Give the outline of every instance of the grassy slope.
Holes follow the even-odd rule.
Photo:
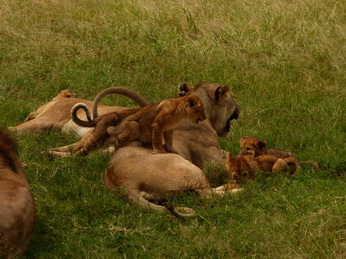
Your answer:
[[[63,257],[202,257],[220,257],[343,258],[346,254],[345,117],[346,26],[345,3],[330,0],[290,1],[259,0],[253,1],[201,1],[168,1],[51,0],[21,1],[3,0],[0,6],[0,122],[6,126],[12,126],[23,121],[28,114],[40,104],[53,98],[60,90],[68,88],[76,92],[83,98],[93,98],[100,90],[113,85],[127,86],[138,91],[153,103],[176,95],[178,83],[184,81],[195,83],[202,81],[214,81],[231,84],[242,109],[241,119],[234,123],[230,138],[221,140],[222,147],[234,153],[238,153],[238,140],[245,135],[254,135],[268,141],[269,145],[291,151],[303,160],[312,158],[322,164],[322,171],[316,172],[307,166],[296,179],[288,179],[281,176],[273,178],[260,177],[246,186],[245,192],[236,196],[208,201],[189,195],[174,201],[177,205],[182,204],[195,208],[200,216],[183,223],[165,214],[145,211],[124,199],[120,191],[108,192],[100,180],[111,156],[94,153],[89,156],[70,159],[52,159],[43,150],[75,141],[76,137],[51,133],[34,136],[16,136],[38,206],[38,214],[32,241],[27,256],[32,258]],[[131,106],[125,98],[109,98],[108,103]],[[222,177],[215,177],[208,171],[212,184],[217,185]]]

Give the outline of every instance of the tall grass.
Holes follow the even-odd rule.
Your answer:
[[[343,1],[319,0],[257,0],[251,1],[229,0],[178,0],[125,0],[2,0],[0,5],[0,121],[5,127],[21,123],[29,113],[64,89],[71,89],[81,97],[91,99],[102,89],[117,85],[126,86],[139,92],[153,103],[177,95],[177,85],[181,82],[213,81],[230,84],[242,108],[241,116],[234,125],[229,139],[220,139],[221,147],[237,154],[239,139],[244,135],[261,137],[271,146],[293,152],[300,160],[315,159],[323,168],[318,172],[305,165],[300,175],[291,180],[283,176],[270,178],[260,177],[246,185],[243,194],[208,201],[189,194],[173,200],[173,204],[193,207],[199,214],[196,218],[183,222],[168,215],[144,210],[126,200],[120,190],[109,192],[100,181],[111,156],[95,152],[87,157],[55,159],[46,154],[47,149],[73,142],[77,137],[53,132],[34,136],[26,135],[16,136],[21,150],[20,156],[25,166],[37,204],[38,214],[27,258],[82,258],[89,257],[110,258],[125,257],[165,258],[196,257],[219,258],[341,258],[346,257],[346,186],[345,182],[346,160],[345,138],[346,34],[346,6]],[[219,184],[227,178],[223,168],[209,168],[205,170],[213,186]],[[109,104],[132,106],[126,98],[114,97],[105,100]]]

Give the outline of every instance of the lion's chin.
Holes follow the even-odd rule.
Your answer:
[[[230,133],[230,132],[225,129],[223,129],[223,130],[217,133],[218,137],[225,138],[229,137]]]

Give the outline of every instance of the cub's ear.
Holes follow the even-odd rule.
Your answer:
[[[193,88],[193,86],[187,83],[180,83],[178,86],[179,94],[180,98],[182,96],[186,96],[189,91]]]
[[[235,157],[229,152],[226,152],[226,157],[227,161],[231,160]]]
[[[267,146],[267,142],[265,141],[260,140],[260,141],[257,142],[256,145],[258,149],[262,152],[263,152],[265,151]]]
[[[245,136],[241,138],[240,141],[241,144],[249,138],[248,136]]]
[[[218,87],[215,92],[215,99],[217,103],[221,102],[223,98],[224,94],[230,91],[230,86],[228,85],[223,85],[219,87]]]
[[[234,158],[234,157],[230,152],[226,152],[226,158],[225,165],[226,163],[226,168],[229,172],[230,169],[230,166],[231,162]]]
[[[191,108],[195,106],[196,106],[196,99],[192,96],[188,96],[187,100],[188,102],[189,107]]]

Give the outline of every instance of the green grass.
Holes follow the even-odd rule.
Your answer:
[[[204,80],[230,84],[242,109],[241,117],[232,126],[231,136],[227,139],[220,139],[221,147],[233,153],[238,153],[239,139],[243,136],[256,136],[267,141],[269,145],[292,152],[301,160],[313,159],[322,166],[318,172],[305,165],[300,175],[293,179],[280,176],[271,178],[260,176],[245,186],[245,191],[235,196],[207,200],[188,194],[171,201],[176,205],[193,207],[199,216],[186,221],[181,221],[168,215],[142,209],[126,200],[121,190],[107,191],[101,179],[111,156],[94,152],[87,157],[56,159],[49,156],[45,150],[76,141],[76,137],[53,132],[34,136],[26,135],[16,136],[20,147],[20,156],[24,164],[37,204],[37,218],[27,257],[32,258],[252,258],[346,258],[346,151],[345,144],[346,120],[345,116],[346,74],[346,6],[344,1],[318,0],[256,0],[252,1],[228,0],[188,0],[184,1],[110,0],[48,0],[3,0],[0,5],[0,123],[7,127],[21,123],[29,113],[64,89],[72,89],[82,98],[92,99],[102,89],[112,86],[126,86],[139,92],[153,103],[177,95],[177,84],[186,81],[194,84]],[[214,187],[228,179],[223,169],[208,167],[205,171]],[[126,98],[112,97],[104,101],[118,105],[133,106]]]

